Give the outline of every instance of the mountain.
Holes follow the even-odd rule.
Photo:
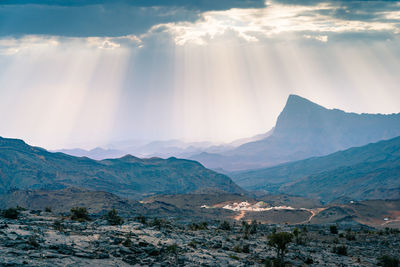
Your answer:
[[[92,159],[99,160],[110,158],[118,158],[123,156],[127,154],[126,152],[120,150],[112,149],[106,149],[99,147],[89,150],[82,149],[78,148],[74,149],[63,149],[55,151],[53,152],[59,152],[74,156],[81,157],[88,157]]]
[[[249,171],[238,172],[231,175],[234,181],[244,188],[251,190],[265,190],[272,193],[282,193],[302,196],[312,198],[317,198],[326,201],[342,201],[373,199],[400,199],[400,136],[392,139],[378,142],[359,147],[352,148],[334,153],[327,156],[311,158],[303,160],[284,164],[268,168]]]
[[[107,148],[98,147],[91,150],[87,150],[79,148],[69,149],[59,149],[51,152],[59,152],[80,157],[87,157],[98,160],[121,157],[127,154],[136,155],[140,157],[158,157],[165,158],[172,157],[187,158],[193,155],[208,151],[212,153],[220,153],[229,150],[246,142],[247,141],[251,141],[259,140],[266,136],[266,134],[262,134],[251,138],[246,138],[235,141],[229,144],[217,145],[210,142],[185,142],[178,140],[156,141],[148,142],[142,141],[142,142],[133,140],[129,141],[112,143],[106,146]]]
[[[257,141],[262,140],[272,135],[274,128],[272,128],[272,129],[265,133],[260,134],[250,137],[238,139],[228,144],[228,146],[234,147],[238,147],[244,144]]]
[[[272,134],[261,140],[244,144],[234,149],[221,153],[200,153],[189,158],[199,161],[207,167],[213,169],[221,168],[230,171],[234,171],[267,167],[283,163],[307,158],[315,156],[321,156],[352,147],[365,145],[369,143],[392,138],[400,135],[400,113],[388,115],[376,114],[363,114],[349,113],[336,109],[327,109],[297,95],[290,95],[284,108],[278,118]]]
[[[121,158],[98,161],[84,157],[76,157],[60,153],[52,153],[41,148],[29,146],[23,140],[0,138],[0,194],[16,188],[21,189],[59,189],[67,187],[80,187],[109,192],[130,198],[136,198],[144,195],[161,194],[173,194],[186,193],[205,188],[215,188],[232,193],[241,193],[245,192],[228,177],[205,168],[199,163],[194,161],[174,158],[162,159],[158,158],[142,159],[128,155]]]

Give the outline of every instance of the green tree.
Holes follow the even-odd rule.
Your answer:
[[[71,219],[74,220],[79,221],[81,222],[90,220],[90,218],[87,210],[86,207],[73,207],[75,208],[71,208],[70,213],[71,211]]]
[[[250,234],[256,234],[257,232],[257,226],[258,224],[256,220],[253,220],[251,223]]]
[[[280,261],[280,265],[284,267],[284,257],[287,251],[287,245],[291,242],[293,238],[293,234],[292,233],[284,232],[280,232],[278,233],[274,233],[268,236],[269,241],[268,244],[269,245],[273,247],[277,250],[277,257]]]
[[[118,216],[118,215],[117,211],[113,208],[111,211],[110,210],[106,216],[106,218],[110,225],[120,225],[124,223],[124,221],[122,217]]]
[[[2,213],[3,217],[10,219],[18,219],[18,217],[20,213],[18,208],[11,208],[4,210]]]

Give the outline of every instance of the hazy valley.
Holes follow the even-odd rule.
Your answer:
[[[399,240],[400,218],[400,136],[400,114],[380,115],[345,113],[339,110],[329,110],[300,97],[291,95],[274,128],[268,133],[217,147],[204,143],[178,150],[175,146],[186,146],[179,142],[157,142],[142,146],[142,152],[151,154],[157,149],[169,156],[187,154],[190,159],[150,157],[140,158],[126,154],[121,150],[105,149],[64,151],[75,156],[31,146],[18,139],[0,138],[0,204],[4,219],[0,221],[2,248],[7,254],[0,263],[6,265],[37,265],[40,259],[46,259],[46,265],[58,265],[62,262],[83,265],[185,265],[197,266],[232,265],[246,266],[250,264],[273,266],[274,250],[267,247],[265,239],[278,231],[293,232],[286,263],[297,267],[306,264],[314,266],[373,266],[379,262],[382,256],[395,257],[399,251],[393,249]],[[119,215],[113,215],[122,226],[108,226],[107,217],[113,209]],[[83,208],[88,215],[75,222],[73,209]],[[371,254],[366,252],[369,243],[374,241],[380,250]],[[338,227],[348,236],[328,232],[330,226]],[[197,159],[206,166],[224,171],[225,175],[209,169],[193,159]],[[252,234],[248,233],[251,222],[259,229]],[[7,212],[15,212],[20,215],[12,219]],[[346,252],[336,251],[341,246],[346,248]],[[112,242],[109,248],[103,242]],[[109,154],[111,159],[101,159]],[[300,235],[296,229],[303,229]],[[24,250],[30,251],[26,256]]]

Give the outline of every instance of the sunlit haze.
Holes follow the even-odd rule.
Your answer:
[[[26,1],[1,1],[0,13],[0,136],[24,139],[31,144],[51,149],[79,147],[92,148],[123,140],[158,140],[179,139],[190,141],[228,142],[266,132],[273,126],[289,94],[296,94],[329,108],[336,108],[359,113],[400,113],[400,6],[399,2],[339,1],[221,1],[220,5],[209,1],[154,1],[104,1],[72,2]]]

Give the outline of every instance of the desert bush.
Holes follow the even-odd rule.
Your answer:
[[[188,247],[189,246],[193,248],[196,248],[197,246],[197,245],[196,241],[192,240],[192,241],[188,243]]]
[[[356,240],[356,238],[355,234],[354,234],[350,232],[348,232],[345,236],[348,241],[352,241]]]
[[[189,224],[189,229],[193,231],[202,230],[206,230],[208,229],[208,225],[207,222],[202,222],[198,223],[193,223]]]
[[[378,258],[378,266],[389,267],[398,267],[400,264],[400,262],[398,258],[393,257],[386,255],[384,255]]]
[[[169,245],[166,249],[167,253],[172,254],[178,255],[176,254],[178,254],[180,249],[177,244],[171,244],[173,245]]]
[[[168,221],[164,219],[154,218],[150,224],[150,226],[152,226],[158,229],[159,231],[162,228],[166,228],[168,225]]]
[[[144,224],[148,223],[146,221],[146,217],[142,215],[138,215],[135,219],[137,219],[135,220],[141,223]]]
[[[122,245],[126,247],[130,247],[132,244],[132,240],[131,242],[130,238],[127,237],[122,243]]]
[[[117,210],[113,209],[107,213],[106,218],[106,219],[110,225],[120,225],[124,223],[124,221],[122,217],[118,216]]]
[[[220,224],[219,229],[229,231],[231,230],[231,226],[230,226],[229,222],[225,221],[224,222]]]
[[[2,215],[4,218],[11,219],[18,219],[18,218],[20,214],[20,212],[18,208],[11,208],[7,209],[3,211],[2,210]]]
[[[347,248],[345,245],[340,245],[342,246],[337,246],[333,247],[333,248],[332,252],[336,254],[341,255],[347,256],[348,255]]]
[[[333,234],[338,234],[338,229],[336,225],[331,225],[329,229],[330,229],[330,233]]]
[[[234,255],[233,255],[228,256],[232,259],[236,260],[240,260],[240,258],[238,256]]]
[[[65,227],[64,226],[62,223],[63,222],[59,220],[55,220],[57,221],[54,221],[53,226],[54,229],[61,232],[62,231],[63,231]]]
[[[242,251],[244,253],[250,253],[250,248],[249,244],[245,244],[244,246],[243,244]]]
[[[271,267],[284,266],[281,261],[282,260],[275,258],[277,259],[269,259],[265,260],[264,265],[266,267]]]
[[[28,244],[36,248],[38,248],[40,246],[37,240],[37,237],[34,235],[31,236],[30,235],[27,241],[27,245]]]
[[[87,210],[86,207],[73,207],[75,208],[71,208],[70,213],[71,211],[71,219],[74,220],[79,221],[81,222],[90,220],[90,218]]]
[[[52,212],[52,208],[50,207],[45,207],[45,212]]]
[[[304,262],[306,264],[313,264],[314,262],[312,258],[308,257]]]
[[[241,253],[242,251],[242,249],[240,245],[235,245],[232,250],[233,251],[237,253]]]
[[[257,232],[257,228],[258,224],[256,220],[254,220],[251,222],[250,233],[251,234],[256,234]]]

